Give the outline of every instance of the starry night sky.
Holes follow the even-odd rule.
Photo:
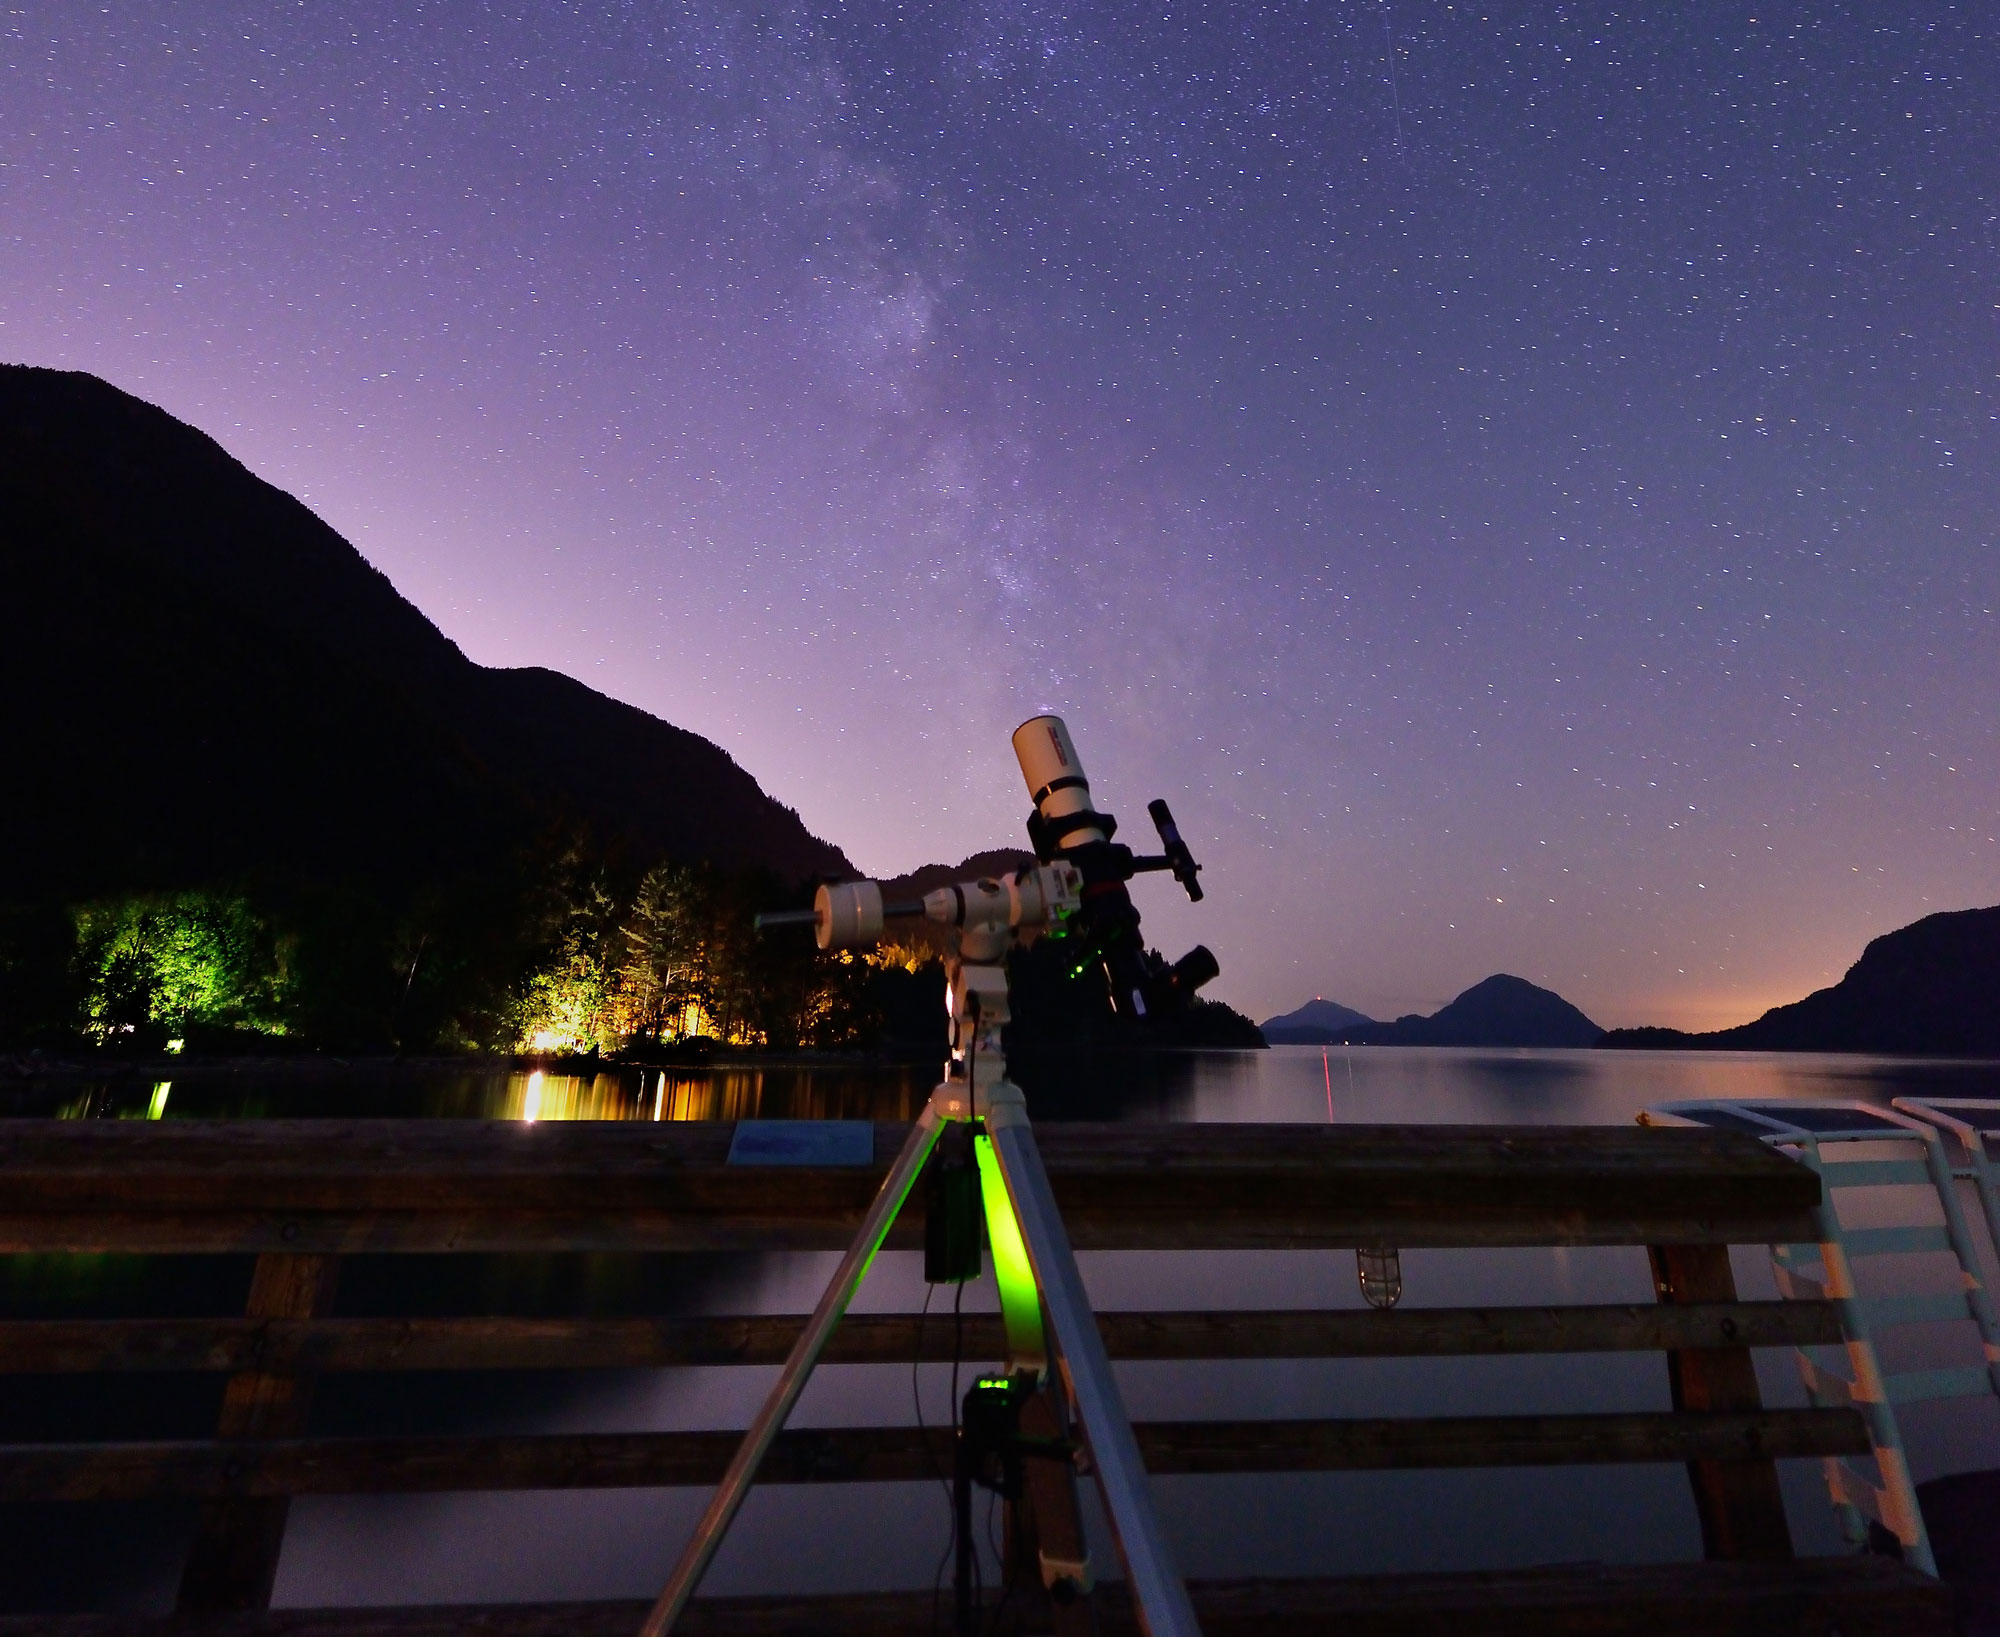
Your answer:
[[[1020,839],[1025,800],[1005,736],[1038,708],[1068,715],[1100,800],[1143,840],[1145,800],[1166,794],[1209,873],[1202,907],[1144,888],[1149,933],[1172,955],[1202,937],[1225,966],[1214,992],[1261,1017],[1319,993],[1380,1016],[1433,1007],[1496,968],[1554,986],[1602,1022],[1722,1026],[1834,979],[1868,937],[1931,911],[2000,901],[2000,11],[1988,6],[1106,5],[721,5],[127,3],[97,11],[33,0],[0,20],[0,357],[93,371],[189,420],[327,517],[477,661],[550,665],[716,740],[863,868],[882,874]]]

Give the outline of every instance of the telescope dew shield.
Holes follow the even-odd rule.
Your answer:
[[[822,885],[817,890],[814,909],[816,942],[821,950],[869,947],[877,942],[883,929],[884,907],[880,885],[872,879],[834,885]]]
[[[1038,856],[1047,862],[1057,849],[1110,840],[1113,826],[1094,811],[1087,782],[1065,723],[1053,714],[1031,718],[1013,731],[1012,744],[1035,807],[1029,826]]]

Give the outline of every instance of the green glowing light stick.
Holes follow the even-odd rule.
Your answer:
[[[975,1136],[974,1145],[988,1234],[1011,1368],[1045,1371],[1047,1363],[1040,1294],[1017,1217],[989,1137],[982,1132]]]

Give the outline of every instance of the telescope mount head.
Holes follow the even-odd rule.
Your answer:
[[[1104,971],[1115,1012],[1134,1020],[1186,1009],[1199,988],[1219,973],[1218,962],[1203,945],[1171,964],[1145,946],[1139,932],[1140,917],[1126,886],[1136,873],[1171,871],[1193,902],[1203,898],[1199,869],[1164,800],[1153,801],[1148,809],[1164,849],[1159,855],[1141,856],[1114,840],[1118,822],[1094,808],[1088,782],[1066,726],[1058,716],[1044,715],[1029,719],[1016,729],[1011,739],[1033,803],[1026,827],[1037,858],[1045,863],[1059,858],[1076,866],[1082,878],[1081,903],[1064,930],[1083,944],[1071,976],[1080,976],[1095,964]]]

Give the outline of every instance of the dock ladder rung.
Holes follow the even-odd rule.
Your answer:
[[[1872,1329],[1906,1324],[1966,1320],[1972,1317],[1971,1310],[1963,1291],[1909,1295],[1858,1297],[1849,1299]]]
[[[1960,1397],[1990,1396],[1994,1390],[1987,1368],[1983,1365],[1938,1368],[1898,1373],[1886,1378],[1890,1402],[1901,1404]]]
[[[1843,1241],[1849,1256],[1864,1256],[1934,1252],[1954,1253],[1954,1248],[1948,1231],[1943,1224],[1849,1229],[1843,1231]]]
[[[1872,1186],[1914,1186],[1931,1189],[1934,1185],[1928,1166],[1921,1160],[1830,1160],[1822,1165],[1822,1176],[1828,1187],[1837,1188]]]

